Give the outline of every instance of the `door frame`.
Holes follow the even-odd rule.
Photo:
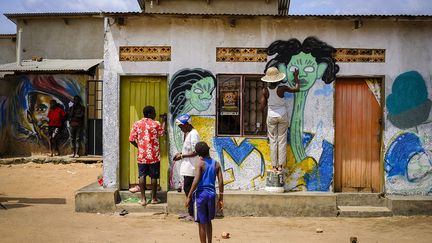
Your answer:
[[[335,147],[334,156],[334,169],[333,188],[333,192],[342,193],[342,185],[337,185],[338,182],[341,182],[341,177],[339,181],[337,178],[342,176],[341,171],[341,164],[336,164],[336,132],[337,134],[336,127],[336,83],[338,79],[381,79],[380,92],[380,112],[382,121],[380,128],[380,145],[379,154],[380,162],[379,160],[380,183],[380,187],[379,192],[384,192],[385,188],[384,161],[384,140],[385,122],[384,109],[386,105],[385,102],[385,88],[386,80],[385,75],[341,75],[336,77],[336,79],[333,83],[334,92],[333,95],[333,117],[334,125],[334,149]]]
[[[118,160],[117,167],[118,182],[118,187],[121,191],[122,189],[121,157],[121,128],[121,105],[122,81],[126,77],[160,77],[165,79],[167,83],[167,97],[166,97],[168,105],[167,109],[169,112],[169,83],[170,85],[169,75],[166,73],[137,73],[117,73],[118,87],[118,99],[117,106],[118,114],[117,118],[118,126]],[[170,151],[170,135],[168,130],[166,131],[167,141],[167,158],[168,176],[169,178],[170,159],[169,155]],[[169,190],[169,179],[167,182],[167,188],[161,188],[162,191]],[[167,128],[168,126],[170,124],[167,124]]]

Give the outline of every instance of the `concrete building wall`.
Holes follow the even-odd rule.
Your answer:
[[[94,17],[78,18],[59,18],[61,17],[51,18],[36,18],[18,19],[17,24],[17,29],[22,28],[23,33],[22,40],[22,55],[23,59],[30,59],[35,56],[51,59],[82,59],[103,58],[103,39],[104,34],[103,19]]]
[[[278,12],[278,0],[270,0],[266,1],[258,0],[235,0],[237,1],[227,0],[206,1],[198,0],[194,1],[186,0],[169,0],[159,1],[153,0],[155,1],[144,1],[145,5],[145,13],[178,13],[201,14],[253,14],[257,15],[264,14],[276,15]]]
[[[15,36],[13,36],[13,37],[9,35],[5,36],[0,35],[0,54],[1,52],[0,59],[0,64],[10,63],[16,61],[16,45]]]
[[[354,29],[354,20],[296,19],[285,19],[268,17],[238,18],[234,27],[230,25],[228,18],[170,17],[151,17],[128,17],[126,26],[119,26],[107,21],[105,40],[104,108],[110,107],[104,110],[104,180],[106,186],[113,187],[118,183],[119,142],[119,129],[119,116],[119,76],[130,74],[167,74],[171,84],[177,72],[184,71],[194,73],[198,69],[206,70],[215,76],[219,74],[262,74],[266,63],[250,62],[216,62],[216,47],[255,47],[266,48],[275,41],[296,38],[302,42],[305,38],[313,36],[336,48],[373,48],[386,50],[385,63],[338,63],[340,70],[337,77],[363,76],[368,77],[384,77],[384,94],[386,102],[383,106],[385,122],[383,136],[382,152],[386,192],[398,194],[427,194],[431,191],[432,131],[430,108],[432,85],[431,59],[432,49],[428,43],[432,36],[432,22],[379,20],[364,19],[362,28]],[[332,191],[334,165],[334,123],[333,119],[334,83],[326,84],[318,79],[309,91],[305,102],[303,122],[303,133],[307,141],[305,149],[307,160],[295,161],[293,151],[288,149],[288,166],[291,174],[286,181],[287,190],[305,189],[316,191]],[[204,109],[193,108],[187,112],[193,115],[193,122],[203,139],[211,145],[213,155],[224,164],[226,188],[243,190],[262,189],[265,183],[264,170],[270,167],[269,151],[266,138],[224,137],[215,137],[215,101],[216,89],[209,92],[212,96],[211,103]],[[170,62],[119,62],[119,46],[152,46],[171,46],[172,53]],[[171,170],[173,178],[172,187],[176,188],[182,179],[174,166]],[[175,152],[175,127],[171,123],[170,130],[171,153]],[[406,116],[413,110],[420,109],[423,117]],[[410,96],[417,102],[406,104],[400,98]],[[288,106],[296,103],[295,99],[287,97]]]

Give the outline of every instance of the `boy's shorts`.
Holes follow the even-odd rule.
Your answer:
[[[194,208],[193,207],[195,223],[196,222],[200,224],[204,224],[208,223],[215,218],[216,206],[216,193],[211,191],[206,190],[198,192],[195,192],[193,204]]]
[[[158,179],[160,176],[160,162],[155,162],[157,163],[149,164],[144,164],[138,163],[138,177],[145,176],[143,177],[149,176],[153,179]]]

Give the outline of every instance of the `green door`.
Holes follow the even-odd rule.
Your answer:
[[[143,108],[149,105],[154,106],[157,114],[156,119],[163,123],[159,115],[167,113],[168,107],[168,90],[166,77],[142,76],[127,76],[121,77],[120,116],[121,121],[120,124],[120,185],[121,189],[128,189],[131,184],[138,184],[137,150],[128,140],[131,128],[135,122],[143,117]],[[160,169],[160,185],[162,190],[168,190],[168,140],[166,136],[160,137],[161,166]]]

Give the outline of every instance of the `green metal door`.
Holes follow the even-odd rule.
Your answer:
[[[159,115],[168,112],[168,94],[167,81],[166,77],[144,76],[126,76],[121,78],[120,115],[121,122],[120,123],[120,185],[121,189],[128,189],[131,184],[138,184],[137,150],[128,140],[131,128],[135,122],[143,117],[143,108],[149,105],[154,106],[157,114],[156,119],[163,123]],[[168,140],[166,136],[160,138],[161,165],[160,178],[160,185],[163,191],[168,189]]]

